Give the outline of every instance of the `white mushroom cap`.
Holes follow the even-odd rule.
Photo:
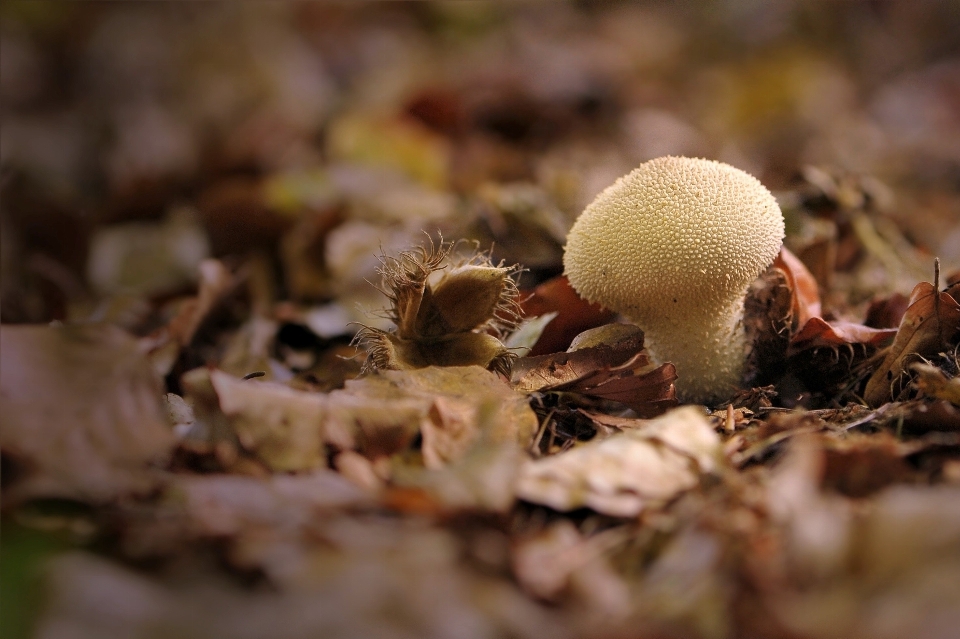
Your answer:
[[[784,236],[784,220],[775,198],[754,176],[729,165],[711,160],[664,156],[644,163],[599,194],[580,216],[568,235],[563,265],[572,286],[583,297],[627,316],[644,329],[648,347],[658,361],[672,361],[678,368],[677,394],[687,401],[707,401],[731,394],[741,382],[744,356],[743,302],[748,286],[776,257]]]

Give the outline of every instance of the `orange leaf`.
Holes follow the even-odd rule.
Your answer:
[[[795,331],[791,338],[787,355],[791,356],[801,351],[813,348],[841,346],[851,344],[864,344],[872,346],[880,346],[896,333],[896,329],[879,329],[852,322],[839,320],[828,321],[822,318],[822,307],[816,280],[802,262],[787,249],[783,248],[773,264],[785,273],[791,293],[791,312]]]
[[[574,337],[585,330],[605,324],[614,318],[615,313],[602,309],[598,304],[591,304],[581,298],[570,285],[565,276],[558,276],[539,285],[530,293],[522,294],[521,308],[524,316],[529,317],[539,316],[551,312],[559,313],[545,328],[540,338],[529,354],[534,356],[562,351],[566,349]]]
[[[792,356],[798,352],[812,348],[831,347],[842,346],[848,344],[864,344],[872,346],[880,346],[896,334],[898,329],[880,329],[869,327],[858,323],[843,321],[833,321],[829,322],[820,317],[811,317],[792,338],[788,351],[788,356]]]
[[[802,326],[812,317],[819,317],[822,312],[820,297],[816,280],[800,259],[793,254],[786,248],[782,247],[773,265],[783,271],[786,276],[788,285],[792,293],[791,311],[794,318],[795,326]]]

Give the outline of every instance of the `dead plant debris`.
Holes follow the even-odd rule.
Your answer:
[[[716,639],[953,638],[960,627],[960,125],[957,104],[960,16],[950,3],[711,3],[710,8],[662,3],[67,3],[8,0],[0,10],[2,153],[0,160],[0,473],[0,636],[57,639],[68,637],[554,639],[617,637]],[[578,297],[562,273],[567,230],[602,189],[643,162],[667,155],[711,158],[748,170],[775,194],[785,217],[786,242],[775,264],[750,286],[743,319],[749,345],[743,382],[712,406],[679,405],[675,364],[657,360],[639,327]]]

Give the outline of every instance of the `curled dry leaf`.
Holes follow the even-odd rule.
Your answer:
[[[837,347],[855,344],[861,344],[874,347],[880,347],[891,339],[896,333],[898,329],[880,329],[853,322],[834,320],[829,322],[820,317],[810,317],[799,331],[793,335],[788,350],[788,355],[793,355],[802,351],[810,349],[829,347]]]
[[[960,293],[960,285],[954,285],[942,292],[936,290],[932,284],[923,281],[915,287],[910,296],[910,303],[902,319],[894,341],[881,364],[869,379],[863,397],[869,405],[877,406],[896,397],[903,390],[902,379],[909,366],[920,358],[932,358],[943,349],[955,346],[960,335],[960,303],[956,300]]]
[[[617,401],[633,409],[642,417],[652,417],[677,404],[673,382],[676,378],[675,367],[670,363],[657,366],[651,362],[643,348],[643,333],[637,326],[622,324],[612,324],[586,331],[576,338],[569,352],[518,359],[513,365],[513,387],[522,392],[566,392],[594,398]]]
[[[826,321],[821,315],[822,308],[816,280],[803,263],[786,248],[782,248],[773,265],[785,274],[787,286],[791,293],[792,332],[787,355],[791,356],[804,350],[816,348],[844,346],[854,344],[863,344],[871,346],[880,346],[895,334],[895,329],[880,329],[853,322],[837,320]]]
[[[605,514],[621,517],[635,516],[651,504],[663,503],[698,484],[701,474],[716,471],[721,453],[720,439],[700,410],[692,406],[685,406],[664,414],[640,428],[616,434],[599,442],[590,442],[563,453],[527,463],[521,470],[516,494],[523,499],[564,511],[588,507]]]
[[[803,326],[811,317],[820,317],[822,309],[817,281],[806,267],[803,262],[785,247],[782,247],[772,266],[779,269],[785,274],[788,288],[792,291],[791,312],[794,327]]]
[[[102,503],[127,493],[149,491],[159,480],[150,465],[167,461],[175,440],[164,413],[162,385],[132,337],[112,326],[98,325],[58,327],[38,326],[3,326],[0,330],[0,396],[3,418],[0,442],[4,457],[4,507],[27,498],[63,498]]]
[[[588,329],[596,327],[612,321],[615,316],[614,312],[602,309],[599,305],[588,303],[575,292],[565,276],[558,276],[541,284],[528,294],[524,294],[520,304],[524,317],[538,316],[550,313],[557,313],[556,317],[545,327],[542,335],[529,354],[535,356],[561,351],[567,348],[575,336]]]

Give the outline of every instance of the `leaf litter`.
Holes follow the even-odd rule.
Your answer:
[[[958,626],[960,455],[958,245],[954,95],[956,16],[938,6],[899,8],[832,7],[823,12],[695,11],[629,4],[531,6],[458,3],[212,7],[11,3],[3,9],[4,161],[0,353],[3,635],[46,637],[763,637],[952,637]],[[751,288],[744,318],[752,346],[743,387],[714,406],[677,405],[674,365],[651,360],[641,330],[578,298],[561,272],[565,231],[597,192],[644,160],[669,153],[717,157],[748,168],[776,191],[787,225],[786,248]],[[811,45],[789,28],[813,23],[843,38]]]

